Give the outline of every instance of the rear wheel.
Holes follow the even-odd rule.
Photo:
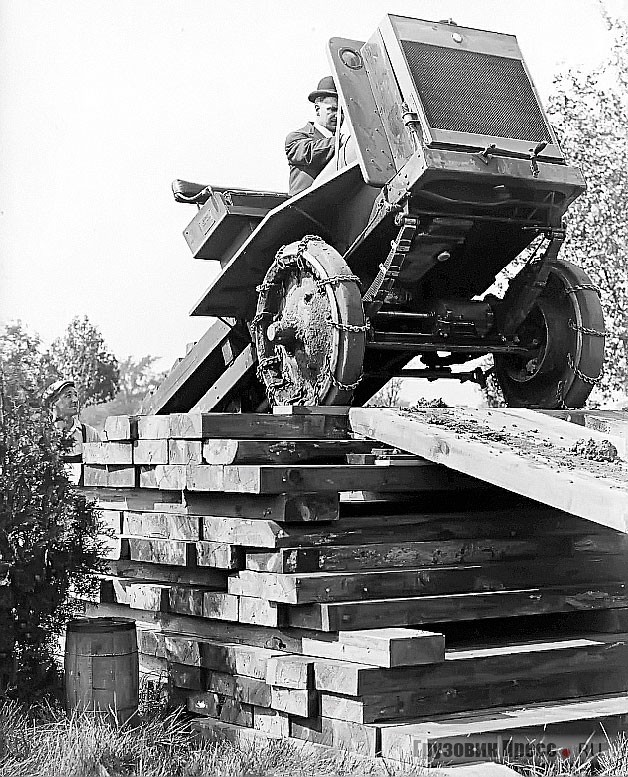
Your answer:
[[[522,344],[531,346],[527,355],[495,354],[494,359],[496,375],[508,406],[545,408],[582,407],[600,376],[604,357],[604,320],[598,293],[589,277],[579,268],[560,259],[552,264],[547,284],[529,315],[519,327],[517,334]],[[504,297],[507,305],[509,297],[510,289]]]
[[[258,359],[258,374],[265,387],[271,405],[344,405],[350,403],[353,393],[361,378],[366,338],[366,327],[358,281],[338,252],[319,238],[308,236],[281,249],[258,289],[259,294],[256,315],[252,325],[252,332]]]

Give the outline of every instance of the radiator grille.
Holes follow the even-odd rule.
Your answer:
[[[552,140],[527,75],[521,62],[516,59],[414,42],[405,40],[401,42],[430,126],[438,129],[539,142]]]

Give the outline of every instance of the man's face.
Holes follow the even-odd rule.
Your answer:
[[[67,386],[61,393],[53,405],[54,409],[55,417],[64,420],[78,415],[79,407],[79,400],[76,388],[72,386]]]
[[[317,123],[325,127],[331,132],[335,132],[337,125],[337,118],[338,102],[337,98],[330,96],[316,102],[315,106],[317,118]]]

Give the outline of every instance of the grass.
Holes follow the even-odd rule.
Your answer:
[[[117,727],[92,714],[84,713],[67,716],[62,710],[49,706],[25,710],[15,703],[5,702],[0,708],[0,777],[395,777],[402,774],[406,777],[420,777],[425,770],[371,762],[342,753],[326,753],[280,741],[271,741],[266,745],[233,745],[228,742],[203,742],[193,736],[186,716],[180,711],[168,713],[152,710],[143,716],[141,725]]]
[[[226,741],[214,742],[203,741],[194,736],[189,719],[183,711],[167,712],[157,698],[145,700],[140,725],[115,726],[90,713],[79,713],[68,716],[60,707],[49,704],[26,708],[8,700],[0,705],[0,777],[419,777],[426,774],[435,777],[438,771],[364,759],[347,754],[273,739],[266,744],[232,744]],[[586,761],[580,764],[554,763],[508,764],[525,777],[626,777],[628,773],[628,738],[621,736],[610,742],[610,748],[594,762]]]
[[[594,758],[583,758],[579,761],[573,762],[538,762],[532,761],[526,764],[509,763],[509,765],[525,777],[628,777],[628,738],[624,733],[616,737],[608,740],[608,749]]]

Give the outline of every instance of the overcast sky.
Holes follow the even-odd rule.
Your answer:
[[[207,320],[188,316],[216,272],[212,263],[193,260],[181,233],[194,214],[195,208],[174,203],[169,182],[176,177],[206,183],[283,191],[287,190],[287,167],[282,149],[285,134],[312,117],[306,95],[329,70],[325,52],[328,38],[338,36],[367,40],[386,12],[437,20],[450,17],[462,25],[516,34],[534,80],[545,100],[554,74],[565,66],[594,67],[608,51],[609,39],[597,0],[486,0],[482,1],[320,0],[313,4],[279,0],[0,0],[0,320],[20,319],[48,342],[61,333],[74,315],[88,314],[118,358],[151,354],[164,357],[164,368],[207,328]],[[614,13],[626,13],[626,0],[608,0],[607,7]]]

